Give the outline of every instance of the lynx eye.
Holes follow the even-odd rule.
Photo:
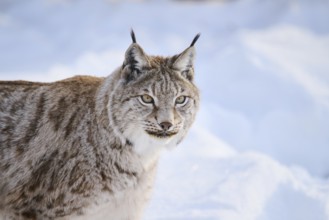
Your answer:
[[[186,104],[186,103],[188,99],[186,96],[179,96],[177,99],[176,97],[175,104],[179,105],[183,105]]]
[[[154,101],[152,97],[146,94],[145,94],[141,96],[140,97],[142,102],[146,104],[150,104],[154,103]]]

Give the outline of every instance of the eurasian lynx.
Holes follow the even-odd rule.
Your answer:
[[[135,35],[131,32],[133,42],[126,52],[123,65],[106,78],[100,78],[88,76],[79,76],[52,83],[40,83],[21,81],[0,81],[0,219],[31,220],[61,219],[116,220],[124,220],[141,219],[143,209],[150,196],[159,154],[162,149],[176,145],[181,142],[194,120],[199,104],[199,93],[193,82],[193,62],[195,54],[194,44],[200,35],[195,37],[190,47],[181,53],[171,57],[148,56],[136,42]]]

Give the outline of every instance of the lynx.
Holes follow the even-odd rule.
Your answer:
[[[199,92],[194,83],[194,70],[193,63],[195,55],[194,45],[200,35],[196,36],[189,47],[180,54],[170,57],[148,56],[136,41],[135,34],[131,31],[132,43],[126,52],[123,65],[107,77],[77,76],[52,83],[44,83],[21,81],[0,81],[0,219],[5,220],[69,220],[97,220],[130,220],[141,219],[143,210],[150,197],[155,176],[158,159],[162,149],[174,147],[182,141],[195,118],[199,103]]]

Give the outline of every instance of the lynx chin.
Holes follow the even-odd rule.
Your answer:
[[[0,220],[137,220],[142,218],[143,210],[151,194],[159,155],[163,149],[173,147],[180,143],[186,135],[194,120],[199,104],[199,92],[194,83],[194,70],[193,63],[195,55],[194,45],[200,35],[196,36],[189,47],[180,54],[170,57],[148,56],[137,43],[133,31],[131,31],[132,43],[126,52],[123,65],[106,78],[86,76],[77,76],[52,83],[42,83],[22,81],[0,81]]]

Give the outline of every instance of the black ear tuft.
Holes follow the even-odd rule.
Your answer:
[[[190,46],[190,47],[194,46],[194,45],[199,38],[201,34],[202,33],[198,33],[194,38]]]
[[[135,34],[132,28],[131,31],[131,36],[133,43],[134,43],[138,42],[136,40]]]

